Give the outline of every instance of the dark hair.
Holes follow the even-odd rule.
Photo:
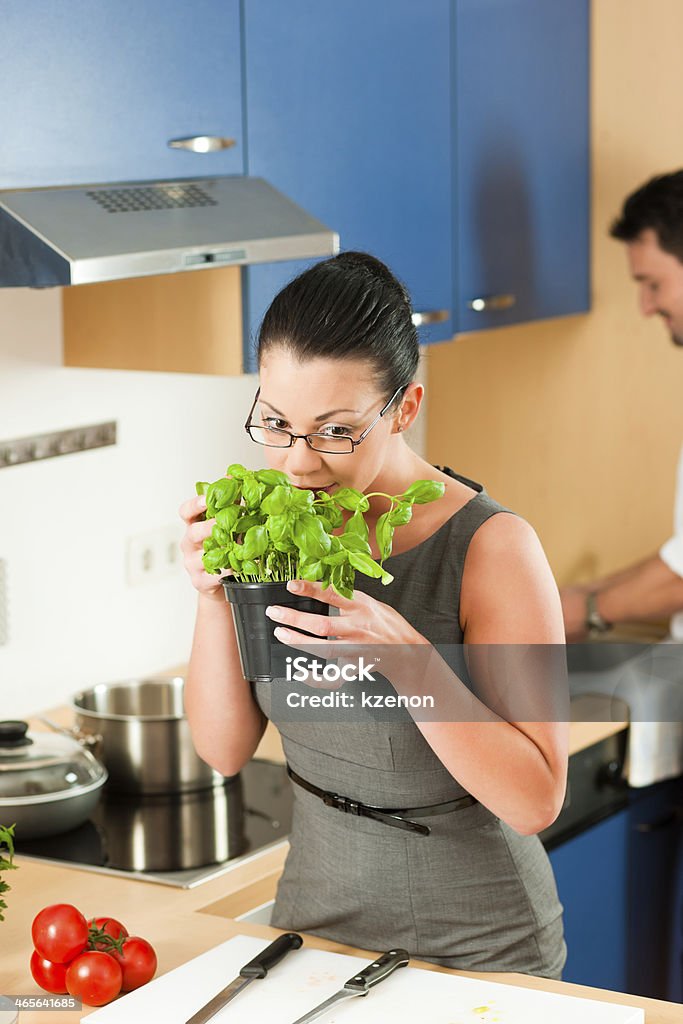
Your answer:
[[[266,351],[275,346],[283,346],[300,361],[321,357],[336,359],[366,359],[372,364],[378,388],[389,397],[399,388],[413,381],[419,358],[418,332],[413,324],[410,298],[404,286],[380,260],[367,253],[347,251],[312,266],[285,286],[274,299],[264,317],[259,333],[257,347],[259,365]]]
[[[627,242],[633,241],[647,228],[655,231],[661,248],[673,255],[683,262],[683,169],[675,172],[654,177],[626,198],[621,214],[611,226],[610,233],[614,238]]]

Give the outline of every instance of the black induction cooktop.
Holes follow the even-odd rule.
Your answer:
[[[105,785],[101,798],[90,819],[77,828],[54,836],[30,840],[18,844],[17,853],[67,865],[188,888],[215,877],[248,858],[285,839],[291,829],[292,811],[291,784],[283,764],[262,760],[251,760],[240,773],[217,786],[190,792],[143,796],[110,792]]]

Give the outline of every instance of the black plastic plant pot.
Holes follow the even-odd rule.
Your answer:
[[[303,652],[280,642],[273,633],[279,624],[264,614],[269,605],[290,606],[302,611],[325,615],[329,614],[329,605],[313,598],[297,595],[287,591],[286,582],[240,582],[231,577],[227,577],[222,580],[226,598],[231,606],[237,636],[241,665],[245,679],[254,682],[269,682],[274,679],[286,677],[286,657],[307,657]],[[303,630],[296,630],[318,639],[316,635]],[[311,658],[317,661],[326,664],[323,658]]]

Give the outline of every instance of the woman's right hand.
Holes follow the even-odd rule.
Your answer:
[[[219,575],[207,573],[203,566],[202,557],[204,553],[203,542],[211,533],[216,519],[203,519],[206,509],[206,499],[204,495],[198,495],[183,503],[179,509],[179,515],[187,526],[180,545],[185,568],[195,589],[201,594],[224,601],[221,577],[232,574],[230,570],[225,570]]]

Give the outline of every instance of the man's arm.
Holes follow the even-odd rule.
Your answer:
[[[560,590],[567,640],[576,641],[586,638],[586,595],[592,592],[596,594],[596,607],[606,622],[614,624],[667,618],[683,608],[683,578],[667,566],[659,555],[655,554],[646,559],[615,574],[586,584],[565,587]]]

